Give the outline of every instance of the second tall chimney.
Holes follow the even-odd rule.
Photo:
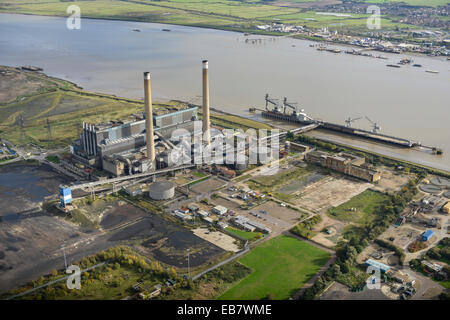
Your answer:
[[[203,136],[205,140],[206,144],[210,145],[210,117],[209,94],[209,90],[208,67],[208,62],[207,60],[203,60],[203,114],[203,121],[202,125],[203,129]]]
[[[146,134],[147,156],[153,163],[155,160],[154,134],[153,122],[152,101],[151,97],[150,72],[144,72],[144,81],[145,103],[145,112],[146,122],[145,120]]]

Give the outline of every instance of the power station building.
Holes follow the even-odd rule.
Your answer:
[[[146,142],[146,120],[144,114],[141,119],[137,119],[127,123],[110,121],[109,123],[97,124],[93,124],[83,123],[82,131],[79,140],[74,141],[71,147],[71,151],[75,158],[80,161],[93,167],[99,168],[118,176],[123,174],[146,171],[151,165],[150,161],[145,152],[147,148]],[[197,120],[197,107],[189,107],[184,105],[180,107],[161,107],[153,110],[154,142],[155,147],[161,146],[158,151],[162,152],[167,149],[167,143],[176,129],[184,129],[192,133],[194,132],[194,121]],[[167,155],[165,159],[167,162]]]

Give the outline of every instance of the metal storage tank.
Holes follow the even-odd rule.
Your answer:
[[[165,200],[169,199],[173,197],[175,193],[175,188],[173,183],[168,181],[165,181],[161,182],[155,182],[150,185],[149,190],[149,195],[151,199],[158,200]]]

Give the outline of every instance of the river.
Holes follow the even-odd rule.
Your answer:
[[[383,133],[419,141],[425,145],[443,147],[444,155],[438,156],[422,151],[396,149],[394,153],[398,157],[450,171],[450,76],[450,62],[443,58],[420,56],[413,57],[415,63],[423,64],[423,69],[405,65],[400,68],[388,68],[385,64],[394,63],[409,55],[382,54],[389,60],[317,51],[309,46],[310,41],[254,36],[265,40],[254,44],[246,43],[244,34],[217,30],[135,22],[82,19],[81,30],[67,30],[64,18],[35,16],[0,14],[0,63],[4,65],[33,65],[42,67],[47,74],[74,82],[88,90],[134,98],[143,98],[142,71],[152,72],[152,91],[155,100],[180,99],[200,104],[201,84],[201,59],[209,59],[210,66],[211,106],[225,111],[248,116],[248,106],[264,108],[264,94],[282,99],[285,95],[291,102],[298,102],[312,117],[343,124],[346,117],[363,117],[352,125],[370,130],[371,125],[363,116],[367,116],[380,125]],[[425,73],[427,69],[438,70],[439,74]],[[383,153],[384,146],[377,146],[377,151]]]

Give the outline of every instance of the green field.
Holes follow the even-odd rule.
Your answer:
[[[222,300],[238,300],[249,299],[253,300],[267,297],[270,294],[275,299],[287,299],[306,283],[326,262],[331,257],[328,253],[309,244],[292,237],[284,236],[280,236],[266,242],[255,248],[249,253],[238,261],[252,269],[252,273],[238,283],[218,298]]]
[[[337,207],[329,209],[328,214],[330,217],[346,222],[352,222],[360,224],[365,224],[371,222],[375,217],[373,213],[376,207],[382,204],[389,197],[379,192],[370,190],[366,190],[353,198]]]
[[[262,237],[262,234],[257,232],[250,232],[241,230],[231,227],[227,227],[226,230],[240,237],[250,241],[257,239]]]
[[[328,15],[322,15],[305,9],[278,5],[272,2],[260,1],[207,0],[203,1],[181,0],[160,1],[140,0],[129,1],[109,0],[88,0],[84,1],[71,1],[70,4],[79,5],[82,17],[111,19],[152,22],[214,28],[241,31],[256,31],[255,27],[258,25],[277,22],[300,25],[315,28],[321,28],[326,26],[335,30],[366,31],[366,18],[370,15],[364,14],[350,14],[350,17],[340,17]],[[7,0],[0,0],[0,11],[9,12],[46,15],[67,16],[66,9],[70,3],[52,0],[17,1]],[[388,17],[383,17],[381,23],[382,29],[391,29],[395,27],[403,28],[407,25],[392,22]],[[443,2],[443,0],[430,0],[432,6]],[[409,2],[425,2],[425,0],[405,0]],[[294,0],[290,2],[314,2],[314,0],[298,1]],[[381,0],[372,0],[376,2]]]

